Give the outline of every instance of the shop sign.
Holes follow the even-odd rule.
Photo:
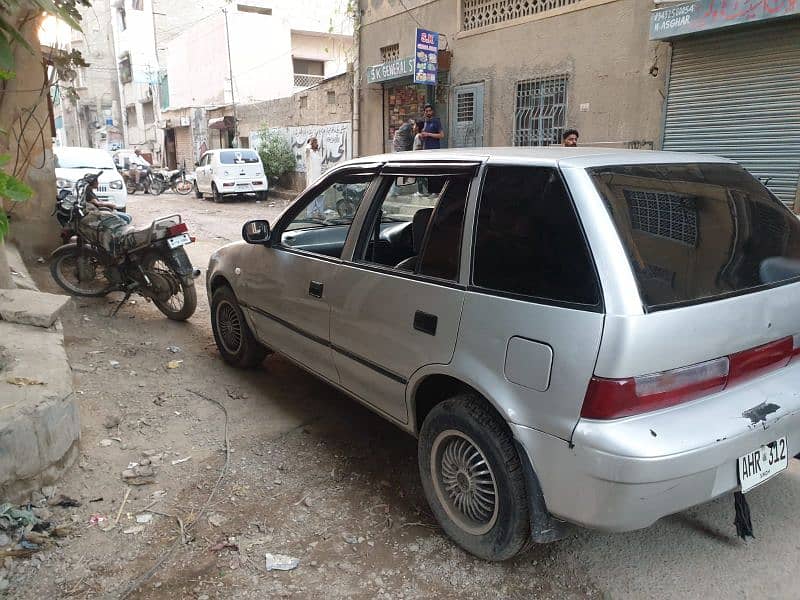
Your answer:
[[[800,14],[800,0],[694,0],[651,11],[650,40],[666,39],[698,32],[763,21]]]
[[[414,74],[414,57],[405,57],[376,65],[367,67],[366,71],[368,84],[374,83],[406,77]]]
[[[414,73],[414,83],[430,85],[436,85],[437,81],[438,61],[438,49],[439,33],[417,28],[415,40]]]

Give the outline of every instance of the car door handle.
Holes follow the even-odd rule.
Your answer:
[[[325,285],[321,282],[311,280],[309,287],[308,294],[313,297],[322,298],[324,286]]]
[[[435,315],[416,310],[414,317],[413,326],[415,330],[434,336],[436,335],[437,324],[439,318]]]

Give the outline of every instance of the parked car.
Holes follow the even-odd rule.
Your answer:
[[[104,150],[84,147],[62,147],[54,147],[56,184],[58,190],[67,189],[74,191],[75,183],[88,172],[97,172],[102,170],[96,194],[100,200],[113,202],[117,210],[122,212],[126,211],[127,193],[123,179],[117,170],[114,162],[110,153]]]
[[[213,331],[221,357],[234,366],[255,367],[271,350],[282,354],[418,438],[418,461],[425,495],[441,527],[464,549],[484,559],[508,559],[531,542],[550,542],[565,535],[567,524],[618,532],[648,527],[660,518],[732,492],[747,492],[783,471],[800,448],[800,221],[760,183],[732,161],[704,155],[583,148],[489,148],[396,154],[356,159],[331,171],[290,205],[273,225],[256,219],[243,226],[243,239],[213,253],[206,273]],[[356,205],[354,213],[342,214],[335,209],[345,196]]]
[[[259,200],[266,201],[268,194],[268,183],[261,160],[257,152],[247,149],[208,150],[196,165],[194,189],[196,198],[201,198],[210,195],[215,202],[222,202],[227,198],[243,195],[255,195]]]

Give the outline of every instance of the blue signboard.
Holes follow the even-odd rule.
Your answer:
[[[437,81],[438,59],[438,51],[439,33],[417,28],[416,33],[414,64],[414,83],[432,85],[436,85]]]
[[[676,37],[702,31],[717,29],[767,20],[800,15],[800,0],[692,0],[653,10],[651,14],[650,39],[655,40]]]

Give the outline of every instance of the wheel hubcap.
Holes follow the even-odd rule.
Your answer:
[[[218,306],[216,312],[216,319],[217,329],[221,343],[225,350],[230,354],[236,354],[240,349],[242,341],[242,325],[237,311],[228,301],[222,301]]]
[[[496,482],[491,468],[482,451],[472,439],[462,432],[455,430],[448,430],[439,434],[434,441],[431,454],[431,469],[435,491],[439,501],[450,518],[460,527],[468,533],[475,535],[483,535],[495,525],[499,508]]]

